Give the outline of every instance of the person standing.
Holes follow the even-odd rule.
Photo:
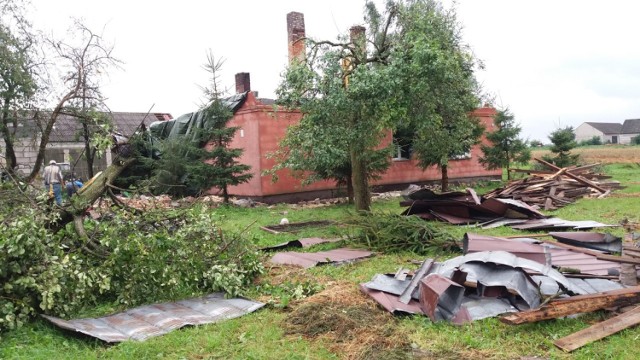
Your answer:
[[[60,169],[55,160],[50,160],[49,165],[44,168],[44,173],[43,175],[47,192],[52,190],[57,205],[60,206],[62,205],[62,187],[64,184],[62,173]]]

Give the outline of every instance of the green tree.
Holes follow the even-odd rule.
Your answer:
[[[233,115],[232,110],[223,97],[223,93],[219,85],[219,74],[224,60],[216,60],[211,51],[207,54],[207,62],[203,66],[210,76],[209,86],[203,88],[204,94],[210,102],[202,109],[206,125],[203,139],[212,147],[205,153],[207,168],[199,168],[203,171],[193,172],[189,175],[199,186],[216,187],[222,191],[224,202],[229,203],[228,186],[238,185],[249,181],[253,175],[249,172],[251,167],[238,161],[238,157],[242,157],[243,149],[229,147],[239,127],[227,126]]]
[[[207,56],[207,62],[203,67],[210,75],[210,85],[202,88],[206,101],[198,112],[184,115],[175,121],[185,118],[187,124],[180,131],[163,133],[162,124],[157,128],[151,127],[151,133],[156,136],[158,152],[149,149],[150,144],[144,141],[135,147],[141,163],[124,175],[138,177],[147,169],[151,168],[153,174],[151,186],[154,191],[178,196],[199,194],[214,187],[221,190],[225,203],[229,202],[228,186],[236,185],[249,181],[253,175],[249,172],[250,166],[239,163],[238,159],[244,150],[229,147],[239,127],[227,126],[235,111],[232,107],[238,104],[239,95],[224,98],[219,83],[219,73],[224,61],[216,61],[213,55],[210,51]]]
[[[453,9],[446,10],[438,2],[430,0],[408,0],[400,5],[399,11],[397,44],[393,63],[394,73],[400,81],[395,93],[401,97],[396,101],[404,107],[403,116],[415,133],[413,149],[420,166],[424,168],[435,165],[442,171],[441,188],[446,191],[448,187],[448,169],[451,160],[468,153],[473,145],[477,144],[484,130],[478,119],[468,114],[479,106],[479,89],[474,74],[478,64],[468,47],[462,42],[459,22]]]
[[[38,88],[37,83],[37,75],[40,64],[37,60],[37,39],[31,28],[31,25],[24,16],[24,5],[22,1],[0,0],[0,133],[4,142],[4,150],[5,168],[12,175],[17,165],[17,160],[14,145],[19,122],[23,115],[21,110],[27,108]]]
[[[542,157],[546,161],[552,163],[559,167],[566,167],[577,164],[579,156],[579,154],[571,154],[571,150],[577,146],[575,139],[575,134],[574,129],[570,126],[557,129],[550,134],[549,138],[552,143],[551,151],[555,156],[548,155]]]
[[[630,142],[630,144],[635,145],[640,145],[640,135],[633,137]]]
[[[369,210],[371,203],[369,181],[376,172],[387,167],[388,161],[378,162],[379,144],[391,128],[389,103],[384,99],[390,99],[392,92],[390,74],[385,63],[389,58],[387,34],[390,24],[396,17],[396,6],[390,3],[387,15],[386,26],[376,23],[379,14],[369,11],[370,30],[369,40],[377,46],[367,47],[364,27],[353,27],[348,39],[343,37],[336,42],[326,41],[310,41],[310,55],[306,62],[296,61],[287,70],[277,92],[279,105],[300,109],[303,114],[299,127],[289,132],[283,143],[283,147],[290,145],[289,151],[300,152],[294,158],[293,170],[306,170],[315,172],[316,176],[333,179],[351,177],[356,210]],[[309,129],[318,136],[308,137],[303,133]],[[301,149],[293,148],[301,139],[305,146]]]
[[[374,172],[386,169],[374,165],[380,142],[397,129],[411,129],[413,133],[413,148],[422,167],[437,165],[442,169],[444,189],[448,181],[447,170],[450,158],[466,153],[478,140],[483,130],[477,120],[468,115],[479,103],[473,70],[476,64],[472,54],[460,43],[459,28],[453,12],[445,12],[439,4],[430,0],[388,1],[384,12],[380,12],[371,2],[367,2],[365,18],[368,28],[367,37],[363,27],[353,27],[348,40],[345,36],[335,41],[311,41],[306,62],[296,62],[289,67],[278,90],[279,104],[302,110],[303,116],[298,130],[291,131],[282,145],[293,145],[296,137],[305,136],[303,131],[316,129],[320,136],[305,138],[306,150],[296,160],[297,169],[313,171],[321,176],[334,174],[347,163],[350,168],[356,210],[370,210],[369,180]],[[349,161],[332,161],[328,157],[335,153],[348,154]],[[328,158],[318,160],[316,154]]]
[[[521,130],[521,127],[516,123],[514,115],[507,109],[498,111],[494,119],[494,124],[497,130],[486,135],[487,139],[492,145],[480,145],[484,156],[480,158],[480,162],[489,169],[499,169],[506,168],[507,172],[507,178],[510,179],[510,167],[512,163],[525,164],[530,160],[531,156],[530,149],[526,141],[519,138]]]
[[[529,146],[533,148],[542,147],[544,144],[539,140],[534,140],[536,139],[529,141]]]

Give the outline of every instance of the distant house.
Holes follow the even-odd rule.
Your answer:
[[[580,142],[591,139],[595,136],[599,137],[603,143],[620,144],[630,144],[632,138],[640,135],[640,119],[629,119],[621,123],[587,122],[582,124],[575,129],[576,141]]]
[[[81,159],[84,149],[84,143],[82,139],[82,127],[77,119],[69,115],[60,115],[53,128],[45,152],[44,165],[51,160],[70,163],[73,167],[75,163],[74,174],[84,178],[88,177],[88,171],[85,160]],[[15,142],[14,146],[19,171],[25,174],[30,172],[35,164],[39,137],[39,129],[34,119],[23,119],[19,123],[15,133]],[[110,119],[115,131],[126,136],[131,136],[142,123],[147,127],[150,123],[160,120],[172,120],[171,114],[163,113],[113,112],[106,114]],[[94,162],[94,172],[101,171],[111,163],[111,152],[107,152]],[[0,148],[4,148],[4,141],[0,139]],[[5,163],[4,157],[0,157],[0,165]]]
[[[637,136],[640,136],[640,119],[626,119],[622,125],[622,128],[620,136],[620,144],[631,144],[631,139]]]
[[[620,142],[619,136],[622,128],[622,124],[616,123],[592,122],[586,122],[575,128],[576,141],[580,142],[592,139],[595,136],[599,137],[602,143],[609,143],[616,144]]]

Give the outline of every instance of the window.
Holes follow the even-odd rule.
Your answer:
[[[408,134],[404,132],[400,131],[396,131],[393,135],[393,141],[394,147],[393,160],[410,160],[413,151],[412,146],[412,137]]]

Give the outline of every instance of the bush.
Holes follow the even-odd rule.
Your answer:
[[[20,206],[7,206],[3,199],[0,208],[0,331],[20,326],[38,312],[60,316],[70,314],[99,301],[115,301],[129,306],[201,294],[216,291],[224,291],[231,296],[237,295],[263,269],[258,255],[250,241],[237,234],[224,234],[215,223],[215,215],[199,207],[173,214],[167,219],[167,213],[147,213],[135,216],[128,212],[117,211],[111,219],[84,222],[95,240],[81,240],[70,227],[54,234],[45,227],[51,220],[46,209],[28,201]]]
[[[635,145],[640,145],[640,135],[636,136],[632,138],[631,137],[630,144]]]
[[[594,136],[590,139],[586,140],[582,140],[578,145],[579,146],[587,146],[598,145],[602,145],[602,139],[598,136]]]

